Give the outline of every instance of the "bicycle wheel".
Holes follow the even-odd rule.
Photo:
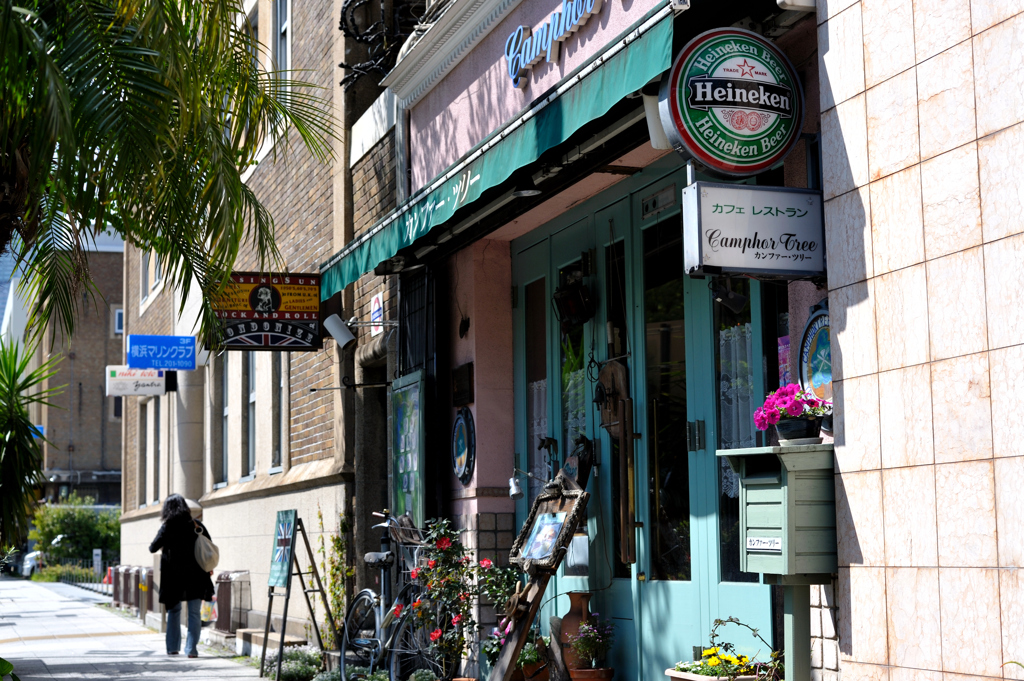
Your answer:
[[[421,622],[417,622],[411,615],[400,622],[391,647],[389,668],[391,681],[407,681],[412,673],[418,670],[426,670],[439,679],[451,679],[453,669],[446,669],[431,647],[430,629]]]
[[[341,661],[342,679],[355,679],[373,671],[375,667],[380,665],[382,654],[380,641],[378,637],[379,627],[376,594],[371,590],[363,590],[357,594],[349,608],[344,627]]]

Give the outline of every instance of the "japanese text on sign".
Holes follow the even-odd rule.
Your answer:
[[[196,345],[194,336],[175,336],[139,335],[129,334],[128,339],[128,367],[136,369],[196,370]]]
[[[687,272],[692,275],[726,273],[760,274],[790,278],[823,275],[825,268],[825,261],[821,193],[816,191],[743,185],[732,185],[698,182],[683,189],[684,219],[684,259]]]

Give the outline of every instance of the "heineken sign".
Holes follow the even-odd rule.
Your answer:
[[[780,163],[799,139],[804,115],[803,93],[795,71],[787,58],[773,43],[750,31],[729,28],[708,31],[691,40],[678,56],[661,88],[661,117],[666,132],[677,151],[698,161],[717,173],[740,177],[757,174]]]

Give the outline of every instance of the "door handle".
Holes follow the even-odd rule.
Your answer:
[[[636,562],[636,532],[637,524],[635,518],[636,501],[635,496],[635,467],[634,442],[642,436],[634,432],[633,421],[633,399],[624,399],[619,401],[619,469],[620,558],[623,563],[631,564]]]

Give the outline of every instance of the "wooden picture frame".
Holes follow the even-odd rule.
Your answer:
[[[561,471],[555,480],[544,487],[531,506],[530,512],[511,549],[509,562],[531,576],[541,573],[554,573],[558,568],[577,528],[585,517],[589,494]]]

